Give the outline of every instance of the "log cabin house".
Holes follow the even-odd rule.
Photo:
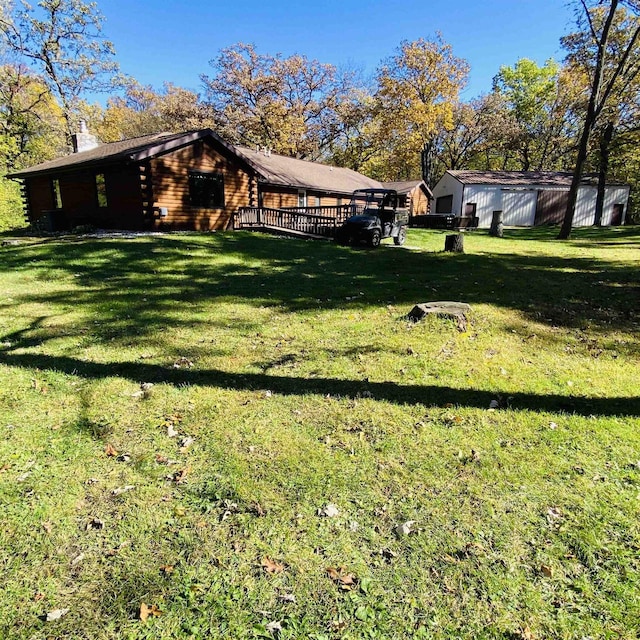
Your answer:
[[[229,228],[234,213],[241,207],[311,207],[347,204],[354,189],[382,187],[381,183],[349,169],[330,166],[228,144],[210,129],[181,133],[160,133],[101,145],[82,127],[74,138],[74,153],[15,173],[8,177],[22,181],[25,216],[34,227],[50,231],[62,231],[85,225],[109,229],[141,230],[145,229],[168,230],[177,229],[212,230]]]

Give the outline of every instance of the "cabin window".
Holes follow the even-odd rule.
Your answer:
[[[315,199],[315,205],[316,207],[320,207],[321,205],[321,198],[320,196],[316,196]]]
[[[342,197],[337,197],[337,198],[336,202],[337,206],[342,206],[343,202],[343,201]]]
[[[191,171],[189,173],[189,184],[190,204],[195,207],[209,209],[220,208],[224,208],[225,204],[224,189],[224,178],[222,174]]]
[[[56,209],[62,209],[62,200],[61,196],[60,183],[58,178],[52,180],[52,188],[54,207]]]
[[[306,207],[307,205],[307,195],[305,190],[298,190],[298,207]]]
[[[106,208],[108,205],[106,187],[105,174],[96,174],[95,177],[96,197],[98,206],[100,208]]]

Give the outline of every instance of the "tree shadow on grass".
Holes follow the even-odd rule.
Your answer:
[[[223,234],[171,236],[134,239],[73,240],[3,248],[1,268],[35,276],[36,280],[73,280],[73,286],[64,290],[30,291],[8,303],[29,302],[67,306],[82,305],[108,333],[150,335],[171,323],[192,325],[197,322],[190,313],[213,301],[239,301],[255,307],[277,307],[286,313],[338,308],[363,308],[385,304],[406,305],[406,311],[417,302],[454,299],[476,304],[489,304],[517,311],[531,320],[555,326],[609,331],[613,328],[637,331],[640,293],[640,270],[637,265],[599,260],[595,258],[491,253],[491,240],[485,239],[484,251],[457,255],[422,251],[413,251],[384,246],[376,251],[355,251],[329,243],[304,241],[238,232]]]
[[[505,406],[517,410],[528,410],[538,412],[561,412],[585,416],[595,415],[616,416],[640,416],[640,397],[618,397],[596,398],[547,394],[498,392],[469,388],[456,388],[431,385],[402,385],[391,382],[374,382],[323,377],[305,378],[257,373],[234,373],[216,369],[198,370],[172,369],[148,363],[128,362],[106,363],[88,362],[69,357],[32,354],[12,354],[0,351],[0,363],[10,366],[44,370],[52,370],[89,379],[116,377],[127,379],[133,383],[148,382],[181,386],[215,387],[222,389],[256,391],[263,390],[282,395],[327,395],[354,398],[367,397],[400,405],[411,404],[443,407],[447,405],[485,409],[489,408],[491,401],[501,398]]]

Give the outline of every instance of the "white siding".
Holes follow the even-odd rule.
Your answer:
[[[464,201],[460,210],[464,213],[465,204],[476,203],[476,214],[479,219],[479,228],[489,228],[492,220],[492,215],[494,210],[500,210],[502,207],[502,192],[500,186],[478,185],[467,185],[464,191]]]
[[[508,226],[534,226],[538,192],[544,190],[559,190],[558,186],[554,187],[535,185],[528,185],[520,187],[501,185],[486,185],[476,184],[464,185],[446,172],[433,189],[434,199],[449,195],[453,196],[452,212],[456,215],[464,215],[467,204],[475,203],[480,228],[490,228],[493,211],[503,210],[503,223]],[[590,226],[594,224],[597,187],[584,186],[579,189],[573,226]],[[610,225],[615,203],[624,205],[623,223],[626,214],[629,192],[629,186],[607,186],[605,196],[602,225]],[[435,212],[435,202],[431,212]],[[568,191],[568,188],[560,190]]]
[[[453,195],[453,200],[452,209],[451,213],[455,213],[456,215],[460,215],[462,204],[463,184],[448,173],[445,173],[435,186],[433,189],[434,202],[433,203],[432,212],[435,213],[437,200],[438,198]]]
[[[510,226],[534,226],[538,192],[530,190],[504,190],[502,196],[503,224]]]
[[[579,188],[573,227],[594,225],[595,217],[595,210],[597,195],[597,188],[591,186]],[[624,186],[612,186],[606,187],[603,208],[603,212],[601,224],[605,226],[611,225],[614,204],[624,204],[623,223],[626,212],[629,192],[629,188]]]
[[[587,187],[583,186],[578,189],[575,212],[573,222],[573,227],[590,226],[594,224],[595,216],[595,206],[597,194],[597,188],[589,186]]]
[[[602,225],[610,225],[613,212],[613,208],[615,204],[624,204],[624,209],[621,224],[624,224],[626,218],[629,194],[629,186],[611,186],[606,189],[605,194],[604,207],[602,221]]]

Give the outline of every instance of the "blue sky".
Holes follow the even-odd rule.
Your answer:
[[[551,57],[562,59],[559,37],[573,28],[573,14],[567,0],[414,0],[396,1],[328,0],[289,2],[282,0],[189,0],[97,0],[105,19],[105,35],[114,42],[122,70],[143,83],[159,88],[165,80],[200,92],[199,74],[210,72],[209,62],[221,48],[240,42],[254,43],[260,53],[291,55],[297,53],[339,66],[350,65],[371,75],[381,60],[392,55],[401,41],[432,37],[438,30],[453,47],[454,54],[467,60],[471,66],[469,84],[462,97],[467,100],[489,91],[492,79],[502,65],[513,65],[519,58],[528,57],[540,63]]]

